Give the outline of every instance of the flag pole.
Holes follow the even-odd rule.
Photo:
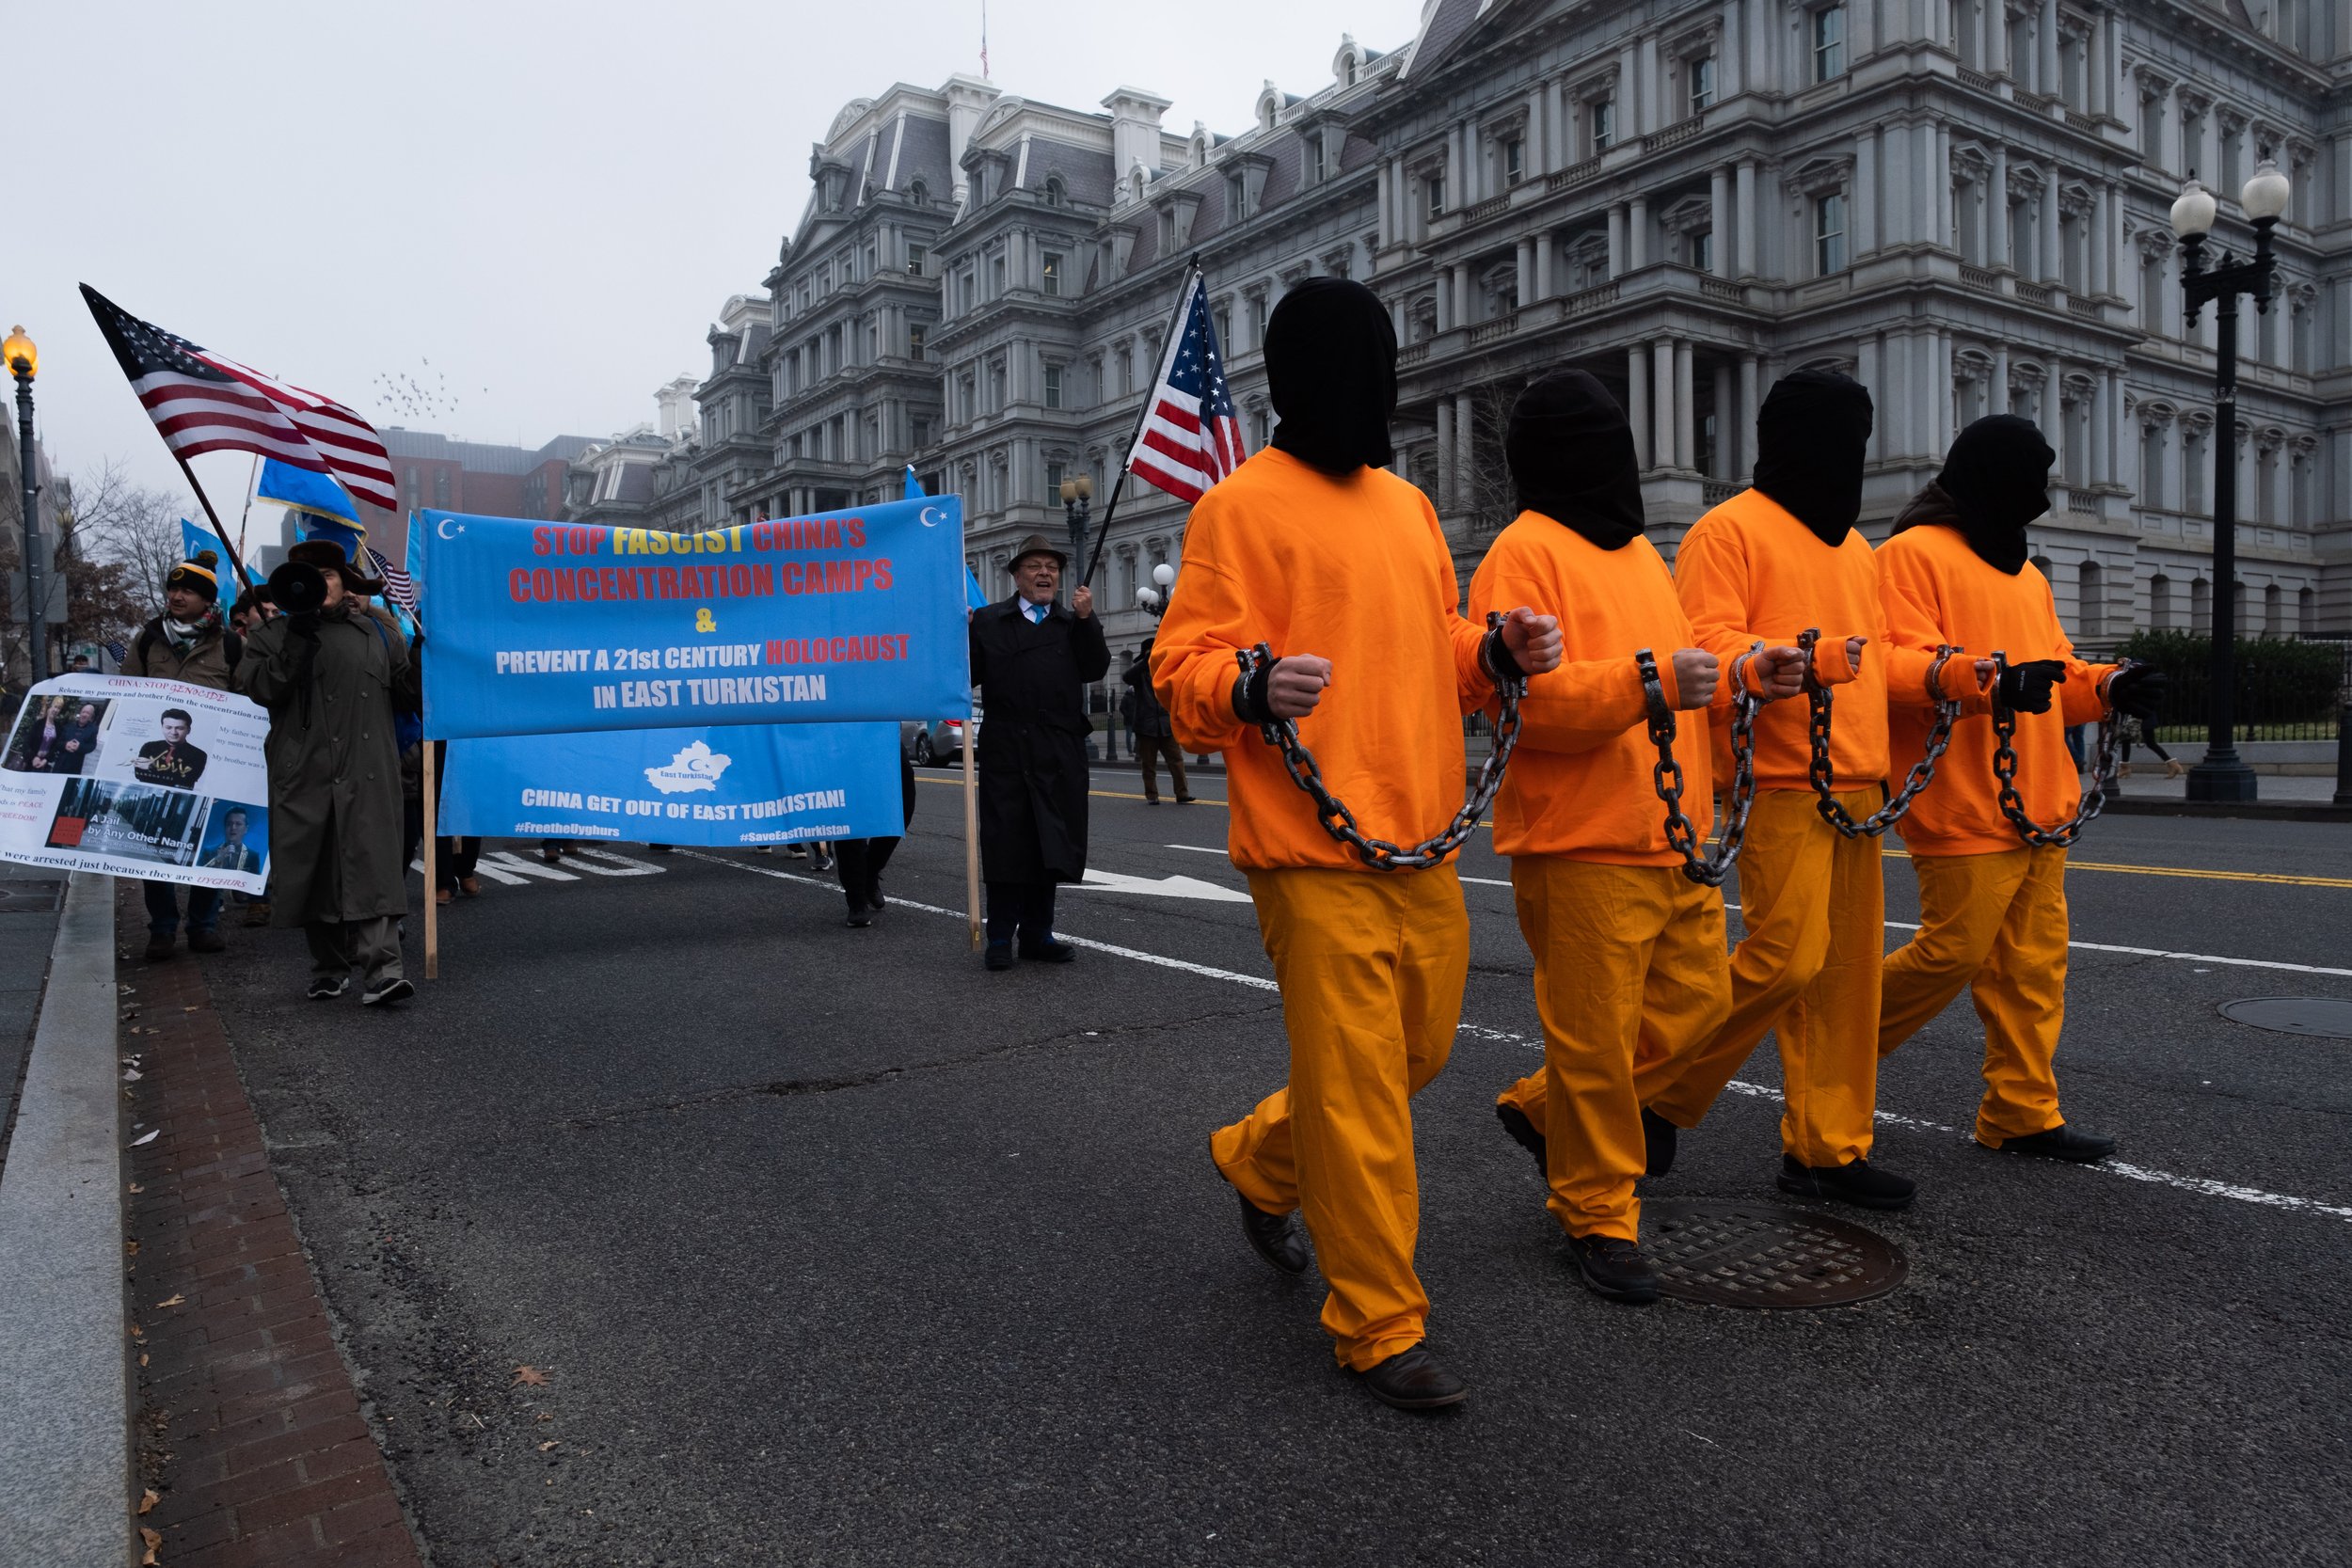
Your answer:
[[[1197,253],[1192,259],[1176,307],[1162,363],[1154,368],[1154,381],[1147,390],[1129,441],[1123,451],[1120,470],[1097,529],[1094,547],[1088,552],[1088,559],[1079,562],[1081,586],[1090,587],[1094,571],[1107,546],[1108,530],[1122,492],[1128,465],[1152,407],[1157,387],[1164,376],[1167,355],[1173,353],[1181,338],[1196,284],[1204,278],[1203,270]]]
[[[436,742],[428,738],[421,741],[422,841],[424,976],[428,981],[438,979],[437,902],[437,804]]]
[[[230,554],[232,565],[246,589],[250,590],[255,586],[235,546],[230,542],[227,532],[207,495],[185,457],[175,451],[173,455],[198,497],[201,506],[213,527],[213,531]]]
[[[253,457],[248,482],[248,489],[241,514],[237,543],[237,549],[241,554],[245,548],[250,509],[258,490],[258,473],[262,455],[257,451]]]
[[[977,952],[983,947],[981,903],[981,867],[979,851],[976,769],[977,709],[968,709],[962,745],[963,807],[966,859],[966,886],[971,950]]]

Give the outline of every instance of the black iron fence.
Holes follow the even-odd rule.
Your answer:
[[[2335,638],[2242,639],[2236,643],[2232,709],[2233,734],[2239,742],[2335,740],[2343,709],[2352,699],[2352,640]],[[2117,654],[2159,667],[2170,677],[2167,697],[2155,737],[2167,744],[2204,740],[2210,726],[2212,640],[2207,634],[2141,631],[2119,645]]]

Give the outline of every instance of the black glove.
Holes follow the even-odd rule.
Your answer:
[[[1260,665],[1249,673],[1236,678],[1231,703],[1237,716],[1247,722],[1268,727],[1277,721],[1270,706],[1269,690],[1274,667],[1281,661],[1277,657]]]
[[[315,642],[320,637],[321,619],[316,610],[294,613],[289,618],[289,627],[290,635]]]
[[[2066,679],[2065,665],[2059,660],[2044,659],[2007,665],[2002,672],[1997,686],[1996,699],[2000,705],[2017,713],[2041,714],[2051,711],[2053,689]]]
[[[2148,665],[2130,665],[2120,670],[2108,680],[2107,702],[2115,711],[2139,719],[2144,724],[2153,725],[2157,719],[2169,689],[2169,676],[2163,672]]]

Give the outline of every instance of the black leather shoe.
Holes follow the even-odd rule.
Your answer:
[[[1517,1106],[1500,1101],[1496,1106],[1496,1114],[1504,1130],[1513,1140],[1534,1156],[1540,1177],[1549,1183],[1546,1136],[1534,1130],[1530,1120]]]
[[[1005,971],[1012,968],[1015,960],[1010,942],[989,942],[985,950],[984,958],[985,968],[990,971]]]
[[[2038,1133],[2007,1138],[1999,1147],[1999,1152],[2084,1164],[2096,1163],[2116,1151],[2117,1141],[2109,1136],[2080,1131],[2062,1123],[2057,1127]]]
[[[1423,1344],[1417,1344],[1356,1375],[1370,1394],[1391,1407],[1407,1410],[1438,1409],[1460,1403],[1468,1398],[1467,1385],[1438,1363]]]
[[[1024,942],[1021,946],[1020,956],[1024,960],[1055,963],[1068,963],[1074,960],[1076,949],[1073,945],[1048,939],[1041,942],[1033,943]]]
[[[1915,1198],[1915,1181],[1874,1167],[1863,1157],[1836,1167],[1809,1167],[1800,1164],[1794,1157],[1785,1153],[1776,1183],[1781,1190],[1800,1196],[1829,1199],[1880,1211],[1899,1211],[1908,1208]]]
[[[865,901],[869,911],[878,911],[886,907],[886,900],[881,889],[879,879],[868,882],[865,895]]]
[[[1303,1274],[1309,1262],[1308,1245],[1295,1213],[1273,1214],[1262,1210],[1236,1189],[1235,1194],[1241,1208],[1245,1235],[1253,1250],[1271,1266],[1288,1275]]]
[[[1670,1174],[1677,1155],[1678,1126],[1645,1106],[1640,1113],[1645,1149],[1645,1177],[1661,1178]]]
[[[1628,1304],[1649,1304],[1659,1297],[1658,1276],[1654,1266],[1643,1257],[1635,1243],[1618,1238],[1594,1235],[1570,1238],[1570,1253],[1587,1287],[1604,1299]]]
[[[847,926],[851,928],[866,928],[871,925],[871,911],[866,906],[860,903],[853,902],[850,904],[846,921]]]

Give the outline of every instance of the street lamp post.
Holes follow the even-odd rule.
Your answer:
[[[1073,590],[1087,581],[1085,551],[1088,537],[1092,483],[1090,476],[1082,473],[1062,480],[1058,493],[1064,505],[1070,541],[1071,567],[1069,581]]]
[[[16,325],[0,346],[0,356],[16,378],[28,637],[28,684],[43,680],[47,674],[46,624],[39,562],[38,482],[35,461],[33,384],[38,369],[38,349],[22,325]]]
[[[2236,407],[2238,298],[2250,294],[2260,313],[2268,312],[2277,275],[2272,233],[2290,198],[2292,186],[2265,148],[2257,168],[2240,192],[2241,206],[2256,232],[2253,256],[2241,261],[2223,249],[2210,271],[2203,266],[2203,245],[2217,214],[2217,200],[2192,175],[2171,208],[2170,220],[2183,250],[2182,281],[2189,324],[2194,325],[2207,300],[2216,302],[2217,327],[2214,528],[2215,591],[2212,596],[2208,749],[2188,772],[2185,794],[2191,801],[2247,802],[2257,798],[2257,777],[2237,752],[2234,740],[2233,679],[2235,633]]]
[[[1153,585],[1137,588],[1136,598],[1137,606],[1152,614],[1156,620],[1164,616],[1168,605],[1176,574],[1176,568],[1164,561],[1153,567],[1152,575]]]

